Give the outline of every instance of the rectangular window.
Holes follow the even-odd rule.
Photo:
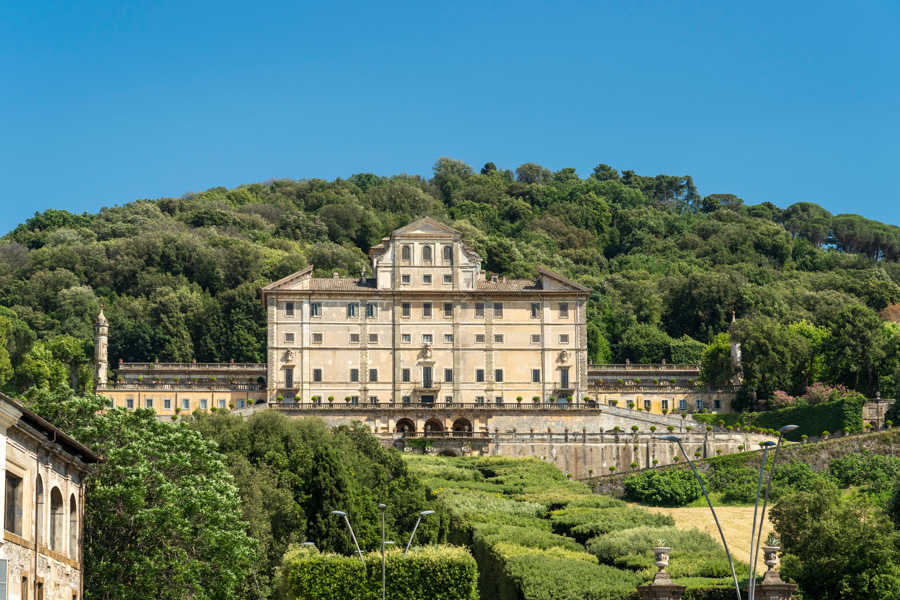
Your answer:
[[[151,398],[145,398],[145,408],[150,409],[154,408],[153,407],[153,399]]]
[[[483,334],[476,334],[475,339],[475,343],[484,343],[485,341],[485,335]]]
[[[444,373],[444,381],[447,382],[452,382],[453,380],[453,372],[452,368],[445,368]]]
[[[370,396],[369,399],[369,404],[372,405],[377,405],[378,403],[378,397],[376,396]]]
[[[444,334],[444,342],[450,344],[454,343],[453,342],[453,334]]]
[[[648,412],[650,412],[652,408],[652,405],[650,400],[644,400],[643,405],[644,403],[644,410]]]
[[[450,403],[451,405],[453,401],[453,397],[452,395],[448,395],[446,396],[445,397],[445,403],[449,405]]]
[[[501,396],[496,396],[495,399],[495,405],[498,406],[502,406],[503,404],[503,397]]]
[[[475,376],[476,383],[477,382],[484,382],[484,370],[482,369],[476,369]]]
[[[410,283],[410,275],[406,274],[402,274],[404,275],[401,275],[401,284],[405,285],[409,285]]]
[[[205,411],[208,407],[208,403],[207,399],[200,399],[199,403],[200,405],[200,409]]]
[[[126,400],[126,408],[130,410],[134,410],[134,400],[133,398],[129,398],[127,399]]]
[[[371,382],[377,382],[378,380],[377,373],[377,369],[369,369],[369,379],[367,379]]]
[[[451,303],[444,303],[443,306],[443,313],[445,318],[451,318],[453,314],[453,304]]]
[[[541,336],[538,334],[531,334],[530,339],[532,344],[540,344],[541,340]]]
[[[452,246],[446,245],[442,249],[443,261],[448,264],[452,262]]]
[[[312,342],[316,344],[321,344],[323,341],[323,333],[313,333],[312,336]]]
[[[475,399],[475,403],[478,404],[484,404],[484,396],[476,396]]]
[[[431,334],[423,334],[422,337],[423,344],[429,344],[433,343],[433,335]]]
[[[485,304],[483,303],[475,303],[475,317],[478,317],[483,318],[484,316],[485,308]]]
[[[22,535],[23,531],[22,519],[23,511],[23,479],[8,471],[6,472],[5,503],[5,529],[16,535]]]
[[[704,402],[702,399],[698,399],[696,402],[696,409],[699,411],[704,409]]]
[[[360,334],[358,333],[351,333],[350,336],[350,343],[357,344],[360,342]]]
[[[355,368],[351,368],[353,369],[350,369],[350,381],[353,382],[358,382],[359,380],[359,369]]]
[[[687,410],[687,401],[684,399],[680,399],[679,402],[679,410],[683,411]]]
[[[532,369],[532,382],[535,383],[539,383],[541,380],[541,370],[539,369]]]
[[[495,302],[493,305],[493,316],[496,318],[503,318],[503,303],[499,302]]]
[[[245,406],[245,401],[241,399],[239,399],[237,403],[237,405],[239,409],[243,409]]]
[[[402,403],[407,405],[410,404],[411,400],[411,397],[407,395],[408,396],[402,396]]]
[[[540,303],[531,303],[531,318],[540,318]]]
[[[717,399],[713,401],[714,403],[714,409],[716,410],[720,410],[721,408],[721,401]]]
[[[432,304],[429,302],[425,302],[427,303],[423,303],[423,317],[426,318],[430,318],[432,315]]]
[[[322,380],[322,369],[318,368],[314,369],[312,373],[313,377],[313,381],[316,382],[321,382]]]
[[[359,396],[351,396],[351,404],[354,405],[354,406],[359,404]]]
[[[443,277],[443,283],[446,284],[452,284],[452,275],[450,274],[444,274]]]
[[[432,275],[430,274],[424,274],[423,277],[423,284],[427,285],[431,285],[432,283]]]
[[[368,335],[368,341],[370,344],[374,343],[378,343],[379,338],[378,334],[373,333]]]
[[[411,376],[411,372],[409,368],[403,368],[401,371],[401,381],[404,382],[410,382]]]
[[[504,335],[502,334],[494,334],[494,343],[501,344],[504,342]]]
[[[411,335],[409,334],[403,333],[405,334],[401,334],[401,342],[404,343],[411,343]]]
[[[411,248],[408,244],[401,247],[401,260],[404,262],[409,262],[411,259]]]
[[[366,318],[375,318],[377,313],[377,307],[375,303],[366,303]]]
[[[560,319],[568,319],[569,315],[569,307],[568,303],[559,303],[559,315]]]
[[[288,317],[293,317],[294,315],[294,302],[286,302],[285,305],[285,316]]]
[[[667,399],[662,399],[661,402],[661,410],[666,410],[666,412],[669,408],[669,403]]]
[[[568,344],[569,344],[569,335],[567,334],[563,334],[559,335],[559,344],[563,345]]]
[[[190,400],[188,399],[182,399],[182,410],[190,410]]]
[[[285,333],[285,337],[284,338],[286,343],[293,343],[295,339],[295,334],[293,333]]]
[[[169,411],[172,407],[172,399],[170,398],[165,398],[163,401],[163,408]]]
[[[358,303],[349,303],[347,306],[347,318],[354,318],[358,316]]]
[[[504,374],[502,369],[495,369],[495,382],[503,382],[503,378]]]
[[[403,302],[401,306],[402,306],[401,315],[403,317],[410,317],[411,313],[411,304],[407,302]]]
[[[221,409],[225,409],[226,407],[226,400],[224,399],[219,399],[218,402],[218,408]]]
[[[310,304],[310,311],[311,317],[321,317],[321,303],[315,302]]]

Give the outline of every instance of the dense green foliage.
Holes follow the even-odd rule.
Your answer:
[[[630,475],[624,481],[625,497],[630,500],[654,506],[683,506],[693,501],[701,496],[702,490],[692,472],[682,469],[669,469],[667,470],[650,470]]]
[[[386,503],[386,529],[389,540],[407,540],[419,512],[428,508],[437,512],[422,521],[416,533],[416,542],[421,545],[442,540],[446,537],[447,515],[443,508],[408,471],[398,452],[386,449],[360,424],[330,428],[319,419],[291,419],[279,413],[265,411],[246,419],[222,412],[196,415],[189,425],[217,444],[241,494],[244,518],[250,525],[250,533],[260,544],[260,560],[253,566],[260,591],[266,591],[277,567],[291,543],[311,541],[322,551],[350,554],[356,550],[343,520],[330,514],[333,509],[347,512],[361,547],[366,550],[378,549],[381,541],[379,503]]]
[[[159,422],[152,411],[140,410],[131,412],[120,409],[97,413],[106,403],[101,397],[72,397],[41,391],[33,395],[32,408],[99,452],[104,458],[87,481],[84,532],[85,598],[101,600],[162,599],[231,600],[252,588],[251,566],[256,560],[256,542],[246,534],[247,524],[241,519],[241,498],[214,443],[184,425]]]
[[[784,554],[781,573],[799,583],[804,595],[821,600],[846,600],[900,597],[900,531],[896,530],[886,514],[863,496],[843,495],[836,490],[823,489],[810,492],[799,492],[783,498],[772,509],[771,518],[780,537]]]
[[[373,552],[364,555],[365,564],[356,556],[325,554],[310,549],[297,547],[287,552],[279,570],[279,597],[283,600],[376,600],[381,598],[382,572],[381,553]],[[404,557],[401,549],[390,549],[385,556],[385,589],[387,597],[408,600],[478,600],[477,584],[478,576],[476,564],[471,555],[462,548],[450,546],[414,548]]]
[[[777,389],[796,395],[819,379],[887,397],[896,393],[900,328],[881,323],[877,312],[900,300],[900,229],[852,215],[835,215],[804,201],[782,210],[767,202],[750,206],[731,194],[700,195],[690,176],[645,176],[600,165],[584,180],[567,168],[553,173],[531,162],[509,172],[489,163],[479,172],[458,161],[442,157],[435,163],[433,177],[360,175],[334,180],[273,181],[150,201],[142,200],[80,216],[56,209],[37,214],[0,240],[0,310],[0,367],[0,384],[16,391],[67,384],[79,390],[90,384],[91,327],[100,303],[105,304],[111,325],[110,361],[262,361],[264,354],[264,314],[258,300],[258,287],[312,263],[319,275],[334,272],[356,276],[367,263],[365,252],[385,234],[419,216],[431,215],[461,230],[488,270],[517,277],[534,276],[537,264],[545,264],[593,288],[588,310],[588,345],[592,361],[694,362],[707,355],[704,378],[711,383],[726,381],[730,367],[716,335],[729,331],[743,344],[745,375],[742,398],[748,406],[769,400]],[[716,341],[716,350],[704,353],[704,345]],[[740,318],[731,326],[732,310]]]
[[[731,580],[726,557],[711,538],[702,532],[682,532],[674,529],[671,517],[651,513],[606,496],[593,495],[584,484],[566,480],[556,468],[539,460],[500,458],[458,459],[412,456],[407,458],[411,471],[422,477],[448,507],[451,517],[451,540],[470,547],[479,567],[480,597],[498,600],[630,600],[636,593],[636,586],[651,579],[656,570],[652,563],[652,547],[660,537],[685,546],[677,577],[690,586],[688,597],[695,598],[715,598],[720,588],[728,589]],[[620,552],[617,545],[627,531],[639,534]],[[746,566],[738,565],[746,577]],[[609,553],[602,548],[617,548]]]
[[[836,399],[819,403],[800,402],[794,406],[760,412],[749,412],[726,414],[695,414],[693,419],[711,425],[718,424],[721,420],[724,424],[746,428],[759,428],[776,430],[785,425],[792,424],[799,425],[797,429],[786,434],[785,438],[792,441],[799,441],[804,436],[818,436],[826,431],[831,432],[848,431],[852,433],[862,432],[862,406],[866,399],[858,393],[846,393]]]

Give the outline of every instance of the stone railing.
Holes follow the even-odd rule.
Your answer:
[[[118,368],[126,371],[139,370],[172,371],[225,371],[236,370],[245,371],[249,370],[256,371],[266,371],[267,365],[263,363],[177,363],[152,362],[146,363],[124,362],[120,362]]]
[[[260,384],[216,382],[200,381],[196,382],[186,381],[176,383],[146,381],[142,382],[126,382],[122,383],[110,382],[102,389],[127,391],[132,390],[138,391],[153,390],[180,392],[189,391],[193,389],[219,391],[240,391],[265,392],[266,386]]]

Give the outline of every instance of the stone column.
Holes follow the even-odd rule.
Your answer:
[[[655,564],[659,570],[655,575],[653,581],[648,585],[638,586],[638,590],[641,600],[680,600],[687,586],[674,584],[665,569],[668,564],[668,557],[669,547],[659,546],[653,548],[655,555]]]

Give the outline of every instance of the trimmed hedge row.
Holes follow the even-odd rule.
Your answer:
[[[280,595],[285,600],[377,600],[381,598],[381,554],[372,552],[365,555],[365,566],[358,557],[319,553],[311,549],[294,547],[285,554],[279,573]],[[477,584],[478,574],[475,559],[463,548],[451,546],[414,547],[405,558],[401,550],[393,549],[386,553],[386,592],[389,597],[407,600],[478,600]]]
[[[650,470],[630,475],[624,480],[625,497],[630,500],[654,506],[667,506],[674,507],[688,504],[701,496],[702,490],[692,472],[684,469],[674,470]]]
[[[585,543],[588,539],[614,531],[642,526],[674,526],[674,521],[670,515],[650,513],[639,508],[624,506],[600,509],[579,507],[562,509],[551,513],[551,524],[554,532],[571,536],[581,543]]]

